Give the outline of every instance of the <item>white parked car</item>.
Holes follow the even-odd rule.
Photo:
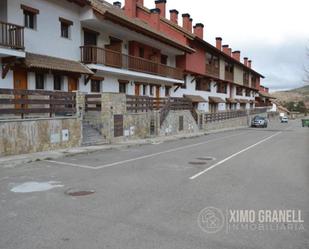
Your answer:
[[[285,116],[281,118],[281,123],[288,123],[288,117]]]

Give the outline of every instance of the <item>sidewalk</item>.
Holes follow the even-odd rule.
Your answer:
[[[162,137],[150,138],[146,139],[130,140],[123,142],[115,144],[108,144],[93,146],[78,147],[51,151],[47,151],[34,153],[17,155],[2,157],[0,157],[0,168],[9,168],[28,163],[36,161],[47,160],[53,160],[69,156],[80,154],[85,154],[94,152],[98,151],[102,151],[114,149],[121,149],[136,146],[148,144],[155,144],[182,139],[196,137],[206,135],[205,131],[200,133],[186,134]]]
[[[15,167],[19,165],[23,165],[27,163],[44,160],[53,160],[74,155],[82,154],[86,154],[98,151],[102,151],[116,149],[121,149],[148,144],[156,144],[183,139],[198,137],[214,133],[218,133],[231,130],[236,130],[241,129],[246,127],[236,127],[234,128],[224,129],[205,132],[206,131],[196,133],[157,137],[153,138],[143,139],[130,140],[115,144],[107,144],[95,146],[75,147],[75,148],[56,150],[52,151],[48,151],[26,154],[17,155],[2,157],[0,159],[0,168],[10,168]]]

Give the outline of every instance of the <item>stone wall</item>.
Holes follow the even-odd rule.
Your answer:
[[[198,132],[199,130],[198,126],[195,121],[189,110],[179,110],[175,111],[170,111],[163,123],[160,129],[159,135],[168,135],[185,134]],[[183,121],[183,125],[180,124],[182,119]]]
[[[79,118],[71,117],[69,118],[55,118],[39,119],[17,120],[4,120],[0,121],[0,156],[3,156],[38,152],[59,149],[63,149],[73,147],[80,146],[81,142],[82,132],[81,122]]]

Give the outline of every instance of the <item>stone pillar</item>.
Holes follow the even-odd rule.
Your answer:
[[[83,117],[85,110],[85,93],[79,92],[80,91],[75,91],[76,93],[76,113],[77,117],[81,117],[79,118],[83,119]]]
[[[101,132],[108,142],[111,143],[114,141],[114,115],[122,115],[126,114],[126,96],[125,94],[117,93],[102,93],[102,102],[101,115],[103,126]]]

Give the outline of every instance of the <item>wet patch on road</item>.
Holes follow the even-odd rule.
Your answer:
[[[26,182],[22,184],[16,186],[11,189],[12,192],[17,193],[26,193],[39,192],[51,190],[51,189],[56,188],[62,187],[65,185],[61,185],[60,182],[52,181],[48,181],[50,182]]]

